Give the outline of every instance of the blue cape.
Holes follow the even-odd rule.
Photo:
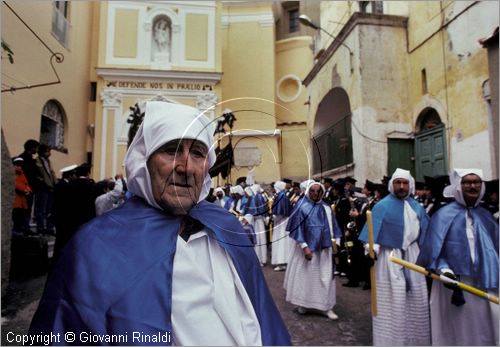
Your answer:
[[[404,234],[404,201],[407,201],[415,212],[420,222],[420,235],[419,242],[427,230],[429,219],[421,205],[414,199],[410,197],[403,200],[398,198],[391,193],[374,206],[372,213],[374,243],[376,243],[387,247],[400,249],[402,247]],[[358,239],[364,242],[368,242],[368,224],[366,222]]]
[[[474,277],[473,285],[485,289],[498,289],[499,281],[499,262],[498,258],[499,236],[499,229],[498,224],[489,212],[480,206],[470,210],[472,215],[475,245],[475,263],[473,264],[470,255],[470,249],[466,233],[466,214],[467,208],[456,202],[452,202],[438,210],[433,216],[416,263],[431,270],[438,270],[449,267],[456,274]]]
[[[324,210],[325,203],[323,202],[315,203],[306,197],[299,200],[295,207],[293,212],[289,219],[286,230],[290,232],[290,237],[299,243],[305,242],[313,252],[318,252],[322,249],[331,247],[332,245],[329,225],[325,209]],[[333,236],[340,238],[341,233],[335,218],[336,217],[332,216]]]
[[[141,198],[133,197],[120,207],[91,221],[82,227],[64,249],[49,278],[43,295],[30,327],[30,334],[51,333],[64,335],[67,330],[78,334],[83,331],[90,331],[95,334],[124,334],[139,331],[145,334],[155,335],[159,333],[172,332],[171,316],[173,263],[181,217],[169,215],[148,205]],[[267,287],[259,262],[249,239],[237,219],[225,210],[203,200],[189,211],[189,215],[203,224],[230,256],[255,310],[261,328],[262,344],[267,345],[291,345],[290,337]],[[77,338],[74,344],[81,345]]]
[[[286,195],[286,192],[282,191],[277,194],[277,195],[274,201],[273,202],[273,206],[272,210],[274,215],[287,217],[290,215],[291,207],[290,201]]]
[[[254,216],[259,216],[263,217],[267,215],[268,209],[267,203],[261,193],[258,193],[253,196],[247,198],[247,202],[245,206],[244,213],[245,214],[250,214]]]

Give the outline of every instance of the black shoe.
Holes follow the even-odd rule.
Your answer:
[[[355,283],[350,281],[346,282],[348,283],[342,284],[342,286],[347,287],[358,287],[359,285],[359,283]]]

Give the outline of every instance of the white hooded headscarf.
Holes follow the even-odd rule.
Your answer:
[[[303,193],[305,193],[308,188],[308,186],[312,183],[316,182],[315,180],[309,179],[308,180],[302,181],[300,184],[300,188]]]
[[[388,184],[388,189],[390,193],[394,195],[394,191],[393,184],[394,180],[398,179],[399,178],[407,179],[409,182],[409,192],[407,196],[405,198],[415,193],[415,181],[413,177],[411,175],[410,171],[398,168],[397,168],[393,174]]]
[[[276,181],[274,184],[274,188],[278,193],[285,190],[286,186],[286,183],[282,181]]]
[[[450,172],[449,177],[450,181],[450,185],[444,188],[443,192],[443,196],[449,198],[454,198],[460,205],[466,206],[461,187],[461,182],[463,177],[470,174],[474,174],[478,176],[483,180],[483,171],[480,169],[461,169],[457,168]],[[478,206],[481,200],[485,193],[485,185],[484,180],[481,185],[480,195],[475,203],[474,207]]]
[[[244,196],[244,190],[240,185],[236,185],[236,186],[231,187],[231,193],[235,194],[239,194],[240,196]]]
[[[208,148],[207,163],[208,168],[212,167],[215,162],[216,156],[213,145],[214,124],[200,111],[190,106],[161,101],[148,101],[146,105],[144,121],[138,130],[127,152],[125,160],[125,168],[127,176],[127,187],[132,193],[143,198],[152,206],[161,209],[153,197],[150,176],[147,166],[147,162],[150,156],[159,148],[170,141],[178,139],[195,139],[205,144]],[[208,171],[203,183],[198,202],[202,201],[208,195],[211,184],[211,178]]]
[[[220,187],[216,187],[214,190],[213,195],[216,196],[217,196],[218,191],[219,192],[222,192],[223,196],[222,194],[222,197],[225,197],[225,193],[223,189]]]
[[[325,192],[326,191],[324,186],[322,183],[312,180],[308,180],[308,181],[305,193],[306,196],[309,197],[309,191],[312,186],[317,185],[321,187],[322,191],[322,192],[320,195],[320,200],[317,202],[321,202],[322,197],[324,196]]]

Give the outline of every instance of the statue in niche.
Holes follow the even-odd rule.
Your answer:
[[[167,17],[162,16],[157,19],[153,24],[152,37],[152,61],[159,63],[170,63],[171,32],[171,23]]]

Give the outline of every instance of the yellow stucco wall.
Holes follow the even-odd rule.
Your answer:
[[[286,177],[295,180],[305,179],[309,173],[309,161],[308,156],[310,144],[310,137],[307,129],[308,95],[307,89],[302,85],[302,81],[312,67],[313,56],[310,47],[312,42],[311,37],[297,37],[276,42],[276,85],[277,91],[276,104],[276,111],[278,127],[282,130],[282,139],[280,144],[282,148],[283,156],[280,167],[282,177]]]
[[[91,42],[93,2],[70,2],[70,12],[69,49],[63,47],[52,34],[52,2],[13,2],[9,4],[16,12],[42,39],[51,49],[64,55],[63,63],[53,63],[62,83],[47,86],[16,91],[12,93],[2,93],[2,126],[9,149],[12,156],[21,154],[24,142],[31,138],[39,140],[41,115],[44,104],[51,99],[57,100],[63,107],[66,114],[64,145],[68,150],[68,154],[53,150],[51,158],[52,164],[58,176],[60,168],[74,163],[79,164],[86,160],[87,142],[87,122],[89,111],[89,79]],[[51,54],[3,4],[2,6],[1,21],[2,39],[8,43],[14,52],[14,64],[10,64],[7,59],[2,59],[2,83],[18,86],[58,81],[50,66]],[[10,80],[5,76],[11,76]]]
[[[458,10],[454,8],[453,2],[441,2],[425,1],[426,4],[415,2],[410,2],[410,10],[412,14],[408,23],[414,30],[409,31],[410,53],[410,76],[408,89],[410,97],[410,105],[417,113],[413,115],[413,123],[417,121],[418,112],[423,107],[422,100],[424,96],[422,92],[422,68],[426,70],[428,90],[428,96],[435,98],[443,108],[444,112],[440,114],[442,122],[447,125],[450,137],[455,136],[458,130],[466,138],[488,129],[488,117],[478,116],[487,114],[486,104],[483,99],[481,85],[488,78],[488,67],[486,50],[477,48],[473,53],[465,53],[466,57],[459,57],[453,50],[453,46],[457,44],[450,35],[448,26],[440,28],[441,24],[457,15]],[[463,20],[464,15],[456,21]],[[442,7],[444,13],[440,13]]]
[[[135,58],[137,55],[137,46],[136,44],[137,40],[138,10],[128,9],[116,9],[115,21],[114,50],[114,57]]]
[[[208,28],[208,15],[200,14],[194,14],[190,13],[186,15],[186,59],[190,60],[205,61],[208,59],[208,40],[207,36]]]
[[[222,47],[223,76],[221,82],[222,109],[228,108],[234,111],[237,119],[234,130],[243,129],[271,130],[276,129],[275,99],[275,63],[274,26],[264,25],[255,20],[251,21],[240,20],[231,22],[221,31]],[[274,159],[279,151],[278,137],[261,136],[253,140],[262,152],[262,164],[256,168],[256,180],[260,182],[271,182],[280,177],[280,164]],[[263,14],[272,14],[271,4],[262,4],[256,3],[245,6],[223,7],[223,14],[242,18],[246,15]],[[237,177],[246,176],[247,169],[232,169],[233,184]]]

